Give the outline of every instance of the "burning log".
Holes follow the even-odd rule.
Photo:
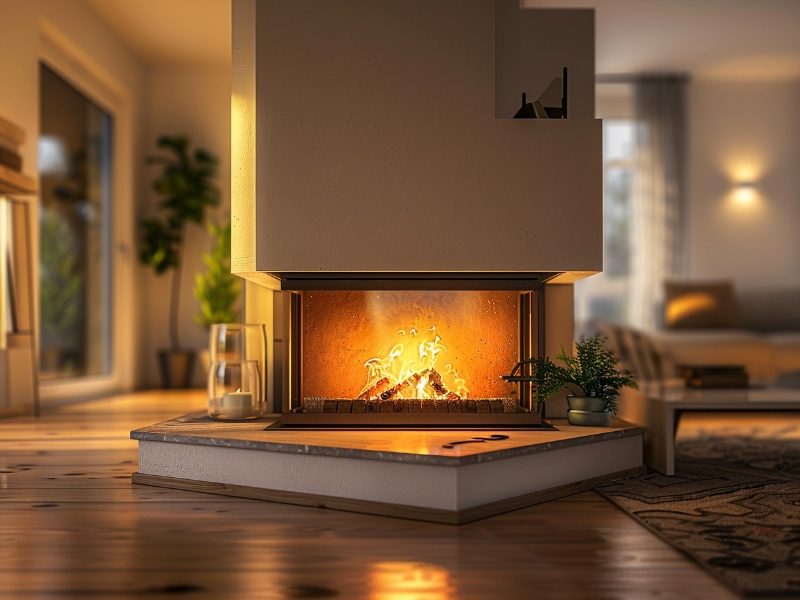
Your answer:
[[[462,400],[459,395],[449,390],[443,382],[441,374],[435,369],[426,369],[423,371],[415,373],[393,386],[387,377],[383,377],[359,395],[357,399],[364,400],[379,398],[383,400],[388,400],[404,398],[415,398],[419,395],[418,390],[422,381],[425,388],[429,386],[432,393],[428,393],[433,399]]]
[[[456,397],[451,399],[461,399],[457,395],[449,391],[443,383],[440,374],[434,369],[426,371],[428,374],[428,382],[435,391],[437,395],[445,397],[452,395]]]
[[[383,377],[361,393],[356,399],[306,398],[303,402],[303,411],[311,413],[327,412],[350,413],[392,413],[396,412],[411,413],[517,413],[520,409],[517,400],[509,398],[501,399],[495,398],[465,399],[447,388],[440,373],[433,367],[412,374],[402,381],[393,385],[388,377]]]
[[[412,375],[405,380],[380,394],[381,400],[390,400],[400,396],[412,396],[415,394],[419,384],[425,372],[421,373],[416,373]]]
[[[305,398],[303,402],[303,413],[392,413],[396,412],[411,413],[431,413],[435,412],[466,413],[516,413],[522,410],[517,400],[512,398],[471,399],[467,400],[442,398],[430,399],[393,399],[383,400],[379,398],[374,398],[366,400],[354,399]]]
[[[359,395],[357,399],[366,400],[373,398],[378,397],[392,385],[388,377],[383,377],[370,387]]]

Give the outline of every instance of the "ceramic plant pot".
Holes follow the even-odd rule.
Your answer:
[[[607,402],[603,399],[599,398],[568,395],[567,399],[569,410],[567,414],[568,422],[573,425],[600,427],[607,427],[611,425],[611,414],[605,410]]]
[[[568,406],[570,410],[596,412],[601,412],[605,411],[606,404],[606,400],[600,398],[586,397],[571,395],[567,395]]]
[[[611,424],[611,417],[610,413],[604,411],[600,412],[572,410],[568,411],[568,421],[571,425],[601,427],[609,427]]]
[[[183,389],[191,387],[195,356],[194,351],[183,351],[161,350],[158,353],[158,362],[162,386],[166,389]]]

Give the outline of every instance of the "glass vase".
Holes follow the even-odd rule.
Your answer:
[[[265,324],[222,323],[212,325],[210,330],[209,345],[209,361],[212,366],[217,363],[237,361],[256,361],[260,377],[262,402],[266,402],[267,394],[267,349],[266,328]]]
[[[209,372],[208,383],[208,415],[213,419],[231,421],[238,421],[258,418],[263,416],[265,411],[265,405],[258,362],[255,360],[213,361]]]

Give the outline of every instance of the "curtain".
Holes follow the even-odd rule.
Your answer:
[[[633,257],[629,314],[632,324],[645,329],[657,328],[662,323],[663,290],[665,280],[683,277],[686,270],[686,211],[685,207],[686,191],[686,125],[685,110],[686,78],[675,76],[648,76],[636,80],[634,86],[634,98],[636,125],[636,166],[633,182],[634,253]]]

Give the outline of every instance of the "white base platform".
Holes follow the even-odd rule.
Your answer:
[[[510,431],[506,432],[422,431],[263,431],[264,423],[228,424],[191,422],[185,418],[131,433],[139,442],[139,470],[133,482],[201,491],[449,523],[466,522],[590,488],[600,482],[643,471],[643,430],[620,422],[611,428],[579,428],[556,421],[559,431]],[[493,434],[506,434],[509,439],[460,445],[452,449],[441,448],[443,443]]]

